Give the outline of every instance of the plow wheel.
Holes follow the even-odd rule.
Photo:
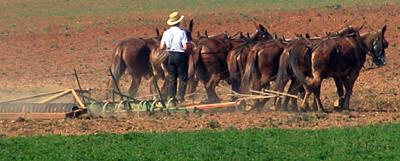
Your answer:
[[[0,103],[0,119],[16,119],[20,118],[31,119],[59,119],[76,117],[81,114],[87,112],[83,109],[80,109],[76,104],[70,103],[49,103],[45,104],[37,103]]]

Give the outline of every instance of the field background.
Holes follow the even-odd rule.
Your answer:
[[[241,1],[216,1],[212,0],[198,1],[191,1],[175,0],[164,3],[152,0],[148,1],[137,1],[119,0],[115,1],[97,0],[93,1],[73,0],[19,0],[13,1],[5,0],[0,3],[0,47],[1,51],[0,58],[1,65],[0,72],[0,101],[12,98],[60,89],[76,87],[72,74],[73,68],[77,69],[82,78],[83,88],[95,88],[99,90],[105,90],[108,78],[107,69],[111,63],[111,58],[115,44],[124,39],[131,37],[150,37],[155,35],[155,28],[166,28],[165,19],[170,11],[179,10],[189,18],[195,18],[195,32],[207,30],[212,34],[226,31],[233,34],[239,31],[250,32],[254,31],[253,20],[266,25],[271,33],[275,33],[280,36],[291,37],[296,33],[303,33],[307,32],[313,35],[324,35],[325,32],[334,31],[350,24],[358,25],[366,21],[367,25],[364,31],[376,30],[388,24],[388,32],[386,37],[391,45],[387,51],[389,64],[383,68],[362,73],[355,87],[352,107],[356,109],[367,110],[373,109],[396,111],[398,102],[399,84],[398,58],[397,50],[399,26],[397,22],[399,1],[354,0],[320,1],[305,0],[293,1],[271,0],[263,1],[259,0]],[[327,107],[331,106],[335,94],[332,85],[332,81],[325,81],[322,94]],[[121,86],[126,90],[130,80],[126,77]],[[141,93],[148,93],[145,81]]]
[[[398,122],[400,115],[399,111],[400,77],[399,63],[400,1],[350,0],[322,1],[304,0],[251,0],[247,1],[233,0],[212,0],[196,1],[173,0],[168,2],[157,0],[112,0],[2,0],[0,6],[0,100],[4,100],[44,92],[76,87],[72,74],[74,67],[78,70],[84,88],[95,88],[100,91],[106,87],[107,73],[115,45],[121,40],[131,37],[150,37],[155,35],[155,28],[166,28],[165,22],[169,12],[178,10],[189,18],[195,18],[195,32],[207,30],[212,34],[223,32],[235,33],[239,31],[250,32],[254,31],[253,20],[268,27],[269,31],[288,38],[295,34],[308,32],[312,35],[322,35],[326,32],[338,30],[348,24],[359,25],[367,21],[364,31],[373,31],[388,25],[386,37],[390,47],[386,50],[388,63],[385,67],[362,72],[354,89],[351,107],[354,111],[343,113],[287,113],[283,112],[253,113],[237,112],[233,113],[180,116],[166,116],[77,120],[47,120],[43,121],[23,120],[0,121],[0,160],[99,160],[99,153],[104,154],[106,160],[126,160],[127,156],[144,160],[148,159],[173,160],[216,158],[223,160],[230,155],[237,160],[247,160],[249,156],[259,155],[258,159],[295,160],[398,160],[399,124],[376,125],[353,128],[326,128]],[[326,80],[323,87],[322,97],[326,107],[332,108],[335,92],[332,81]],[[46,136],[30,136],[47,134],[86,135],[66,137],[56,135]],[[126,90],[130,80],[125,76],[121,86]],[[140,94],[147,95],[147,85],[145,80]],[[129,133],[134,131],[157,132],[178,131],[166,133]],[[25,138],[7,138],[14,136],[29,136]],[[316,129],[324,130],[299,130],[299,128]],[[283,128],[296,130],[283,130],[274,128]],[[53,155],[43,155],[51,151]],[[244,130],[250,128],[255,130]]]

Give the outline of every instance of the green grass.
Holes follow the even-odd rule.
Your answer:
[[[220,131],[175,132],[161,133],[145,133],[113,134],[104,134],[80,136],[61,136],[53,135],[49,136],[14,138],[4,138],[0,140],[0,160],[116,160],[308,160],[400,160],[400,124],[387,124],[352,128],[336,128],[324,130],[309,130],[255,129],[242,131],[231,129]]]

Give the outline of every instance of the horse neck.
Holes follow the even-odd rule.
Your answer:
[[[372,50],[372,43],[376,34],[377,33],[366,32],[368,33],[364,33],[360,35],[361,39],[364,43],[366,46],[369,52],[370,51]]]
[[[357,49],[357,48],[359,49],[357,53],[362,54],[360,55],[355,57],[358,57],[364,59],[365,59],[365,55],[367,55],[370,50],[370,49],[367,45],[367,37],[369,37],[369,36],[362,34],[364,35],[359,35],[345,36],[340,38],[344,38],[344,40],[348,41],[352,47],[352,48]],[[355,54],[357,55],[359,54]]]
[[[257,31],[251,35],[250,38],[251,41],[258,41],[262,38],[259,38],[261,33]]]

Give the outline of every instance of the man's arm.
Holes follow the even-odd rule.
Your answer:
[[[160,44],[160,46],[159,46],[161,50],[164,50],[166,47],[166,40],[168,37],[168,33],[166,32],[164,32],[161,39]]]
[[[184,32],[182,39],[182,46],[185,51],[189,50],[188,49],[188,45],[189,43],[188,38],[186,33]]]
[[[161,41],[160,44],[160,48],[162,51],[165,47],[165,45],[164,41]]]

